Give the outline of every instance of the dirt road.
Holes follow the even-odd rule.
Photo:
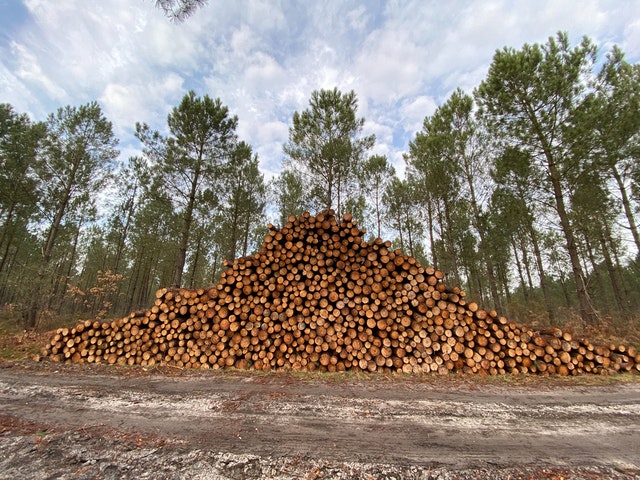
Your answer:
[[[533,382],[516,386],[474,381],[468,377],[426,381],[416,378],[336,377],[301,377],[289,374],[198,372],[176,375],[138,370],[115,370],[37,364],[0,366],[0,478],[187,478],[191,479],[324,478],[451,478],[566,478],[640,478],[640,382],[575,386],[560,382]]]

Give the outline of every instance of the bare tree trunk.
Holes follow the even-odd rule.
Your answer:
[[[502,309],[500,297],[498,293],[497,284],[493,263],[486,244],[486,233],[484,224],[480,214],[480,209],[477,200],[473,180],[474,180],[468,167],[470,161],[465,158],[464,162],[465,166],[466,178],[470,193],[473,218],[473,222],[480,238],[480,253],[486,269],[489,288],[494,306],[497,311],[501,311]]]
[[[0,242],[0,246],[5,245],[4,252],[2,255],[2,258],[0,258],[0,272],[1,274],[4,270],[13,238],[13,231],[9,234],[5,231],[3,231],[2,239],[1,237]],[[5,229],[6,227],[6,221],[5,223]],[[4,243],[6,240],[6,244]]]
[[[625,310],[625,307],[623,299],[621,295],[622,290],[619,284],[616,270],[613,262],[611,256],[608,245],[607,238],[605,238],[605,234],[609,234],[607,225],[606,230],[608,232],[601,232],[600,242],[604,260],[607,270],[617,308],[621,312]]]
[[[191,188],[186,209],[185,210],[184,219],[181,234],[181,239],[180,244],[174,277],[173,286],[177,288],[181,286],[184,267],[186,263],[186,258],[194,210],[197,190],[200,176],[200,171],[198,167],[194,173],[194,177],[192,181]]]
[[[2,272],[6,261],[6,257],[13,237],[13,233],[9,234],[10,229],[13,218],[13,212],[15,208],[16,203],[12,202],[6,214],[5,220],[2,229],[2,233],[0,236],[0,246],[2,246],[6,239],[6,246],[5,253],[0,260],[0,272]]]
[[[199,234],[198,238],[192,267],[189,282],[190,288],[195,288],[195,281],[197,270],[200,255],[201,243],[202,236]]]
[[[549,290],[548,279],[545,271],[540,247],[537,234],[532,224],[529,224],[529,234],[531,239],[539,277],[540,279],[540,287],[542,291],[549,321],[552,322],[555,320],[555,314]]]
[[[71,191],[75,181],[75,175],[79,167],[79,160],[76,160],[73,167],[66,184],[63,198],[60,203],[48,232],[47,239],[43,252],[41,265],[39,269],[35,283],[34,290],[31,295],[30,304],[25,314],[24,321],[25,328],[30,329],[35,328],[41,299],[49,296],[47,292],[41,291],[44,287],[46,273],[50,263],[56,239],[69,202],[71,198]]]
[[[434,229],[433,227],[434,223],[433,206],[429,200],[427,202],[427,215],[429,236],[430,246],[432,258],[432,263],[435,269],[439,269],[438,262],[438,256],[435,248]]]
[[[574,234],[566,209],[559,172],[552,154],[547,148],[544,148],[553,189],[554,197],[562,231],[566,242],[566,246],[569,256],[575,283],[580,315],[583,320],[588,324],[595,324],[596,315],[591,304],[588,293],[583,270],[581,266]],[[542,143],[546,146],[546,140]]]
[[[446,201],[444,204],[445,215],[445,219],[447,224],[446,233],[447,231],[447,238],[446,247],[449,252],[452,264],[452,268],[454,277],[454,282],[457,286],[461,284],[459,268],[457,260],[456,255],[454,243],[451,234],[451,227],[452,223],[449,206]]]
[[[523,291],[524,300],[527,307],[530,303],[529,287],[526,284],[520,259],[518,255],[518,251],[517,246],[515,242],[515,239],[511,238],[511,243],[513,251],[517,269],[520,280],[521,287]]]
[[[612,171],[619,188],[621,195],[623,207],[637,250],[638,254],[640,254],[640,234],[638,230],[625,186],[622,177],[614,165]]]
[[[607,296],[598,267],[594,252],[588,237],[588,235],[584,235],[585,246],[589,260],[592,266],[592,273],[591,275],[594,280],[597,287],[597,291],[601,294],[597,297],[602,299],[602,303],[601,308],[605,311],[609,311],[610,308]]]
[[[375,197],[375,208],[376,218],[377,234],[377,238],[381,238],[381,216],[379,188],[377,187],[376,186]]]
[[[114,263],[114,273],[119,273],[119,268],[122,256],[131,224],[135,210],[135,199],[138,187],[137,184],[134,188],[131,198],[131,204],[127,211],[127,216],[123,230],[120,235],[117,247],[116,256]]]
[[[520,247],[522,255],[522,260],[527,281],[528,288],[531,296],[535,296],[530,263],[529,257],[527,249],[527,245],[523,238],[520,238]]]

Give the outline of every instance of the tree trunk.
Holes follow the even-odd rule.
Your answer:
[[[638,254],[640,254],[640,234],[638,230],[625,186],[622,177],[614,165],[612,169],[613,175],[620,191],[623,207],[636,247]]]
[[[249,242],[250,233],[251,225],[251,220],[252,214],[248,212],[245,216],[245,222],[243,231],[242,236],[242,257],[248,256]]]
[[[548,316],[549,321],[552,322],[555,320],[555,314],[552,301],[550,296],[547,276],[545,272],[541,251],[539,244],[537,232],[535,230],[533,224],[529,223],[529,234],[531,239],[539,277],[540,279],[540,285]]]
[[[473,223],[480,238],[480,251],[487,273],[487,280],[489,284],[489,288],[494,306],[495,310],[502,311],[501,301],[497,287],[497,281],[491,256],[486,241],[486,232],[484,224],[480,214],[480,209],[477,200],[474,185],[474,180],[469,167],[470,160],[465,157],[464,162],[467,184],[470,192],[473,219]]]
[[[68,205],[71,198],[71,192],[72,188],[75,183],[75,176],[79,167],[80,160],[78,158],[74,163],[66,184],[64,194],[60,202],[52,223],[49,229],[46,242],[42,256],[42,262],[37,275],[35,283],[35,287],[30,300],[30,304],[25,315],[25,328],[30,329],[35,328],[41,299],[47,297],[49,292],[43,292],[47,270],[52,256],[53,250],[58,233]]]
[[[572,308],[572,303],[564,274],[561,274],[559,281],[561,285],[566,307],[568,309]]]
[[[202,235],[198,235],[198,238],[196,246],[195,251],[189,282],[190,288],[195,288],[196,275],[200,256],[200,252],[201,246]]]
[[[381,217],[380,200],[380,196],[379,187],[380,186],[376,185],[375,194],[375,208],[376,222],[376,226],[377,238],[381,238]]]
[[[407,211],[405,215],[406,219],[405,223],[407,230],[407,235],[408,245],[409,249],[407,253],[411,256],[414,256],[414,246],[413,237],[412,230],[413,232],[412,225],[413,225],[410,216]]]
[[[135,259],[132,268],[128,286],[127,291],[127,296],[128,300],[126,304],[126,311],[132,311],[134,308],[134,299],[136,295],[139,288],[139,281],[141,269],[141,258],[143,254],[143,250],[139,248],[138,254]],[[139,305],[135,305],[136,308]]]
[[[549,139],[541,127],[537,117],[531,106],[526,105],[527,115],[530,120],[545,157],[549,178],[551,182],[555,205],[555,209],[558,215],[562,232],[565,240],[565,244],[570,260],[577,295],[580,317],[588,324],[595,324],[596,316],[590,301],[585,281],[584,273],[580,263],[574,232],[566,210],[564,194],[562,188],[561,174],[557,166],[557,160],[553,154]]]
[[[5,246],[4,251],[0,260],[0,275],[4,270],[13,238],[14,235],[12,231],[9,235],[5,230],[0,241],[0,246]],[[8,227],[5,221],[5,229]]]
[[[528,245],[522,237],[520,240],[520,246],[522,255],[522,259],[527,280],[528,287],[530,292],[531,296],[536,297],[535,292],[533,280],[532,278],[531,263],[527,249]]]
[[[574,235],[565,206],[558,172],[553,161],[553,159],[549,158],[549,166],[558,215],[559,215],[561,227],[566,241],[566,247],[570,258],[574,280],[576,285],[580,316],[587,324],[595,324],[596,316],[590,301],[585,281],[584,274],[580,262]]]
[[[433,227],[434,223],[433,206],[430,200],[431,199],[427,199],[427,216],[430,246],[432,258],[432,263],[435,269],[439,269],[438,257],[435,246],[434,231]]]
[[[15,202],[12,202],[6,214],[5,220],[2,229],[2,233],[0,236],[0,246],[4,245],[4,243],[7,238],[8,234],[13,218],[13,212],[15,208]],[[11,242],[12,236],[7,240],[7,245],[6,252],[0,260],[0,273],[2,272],[5,264],[5,259]]]
[[[607,291],[604,286],[591,244],[589,240],[588,235],[584,234],[584,238],[587,255],[592,266],[592,272],[591,277],[595,280],[595,284],[597,287],[596,291],[600,292],[599,299],[601,299],[601,303],[600,308],[606,311],[609,311],[610,307],[609,305]]]
[[[609,236],[608,227],[607,225],[606,228],[607,232],[601,231],[600,241],[603,257],[608,274],[617,308],[621,312],[626,310],[623,298],[621,297],[622,289],[619,284],[616,270],[613,262],[611,256],[608,245],[607,238],[605,237],[605,233]]]
[[[566,210],[564,194],[562,190],[561,175],[547,138],[543,134],[536,117],[534,113],[530,117],[532,120],[544,153],[551,182],[555,203],[555,208],[559,218],[562,232],[566,242],[565,246],[569,255],[574,281],[576,285],[576,290],[580,316],[588,324],[595,324],[596,316],[590,301],[585,281],[584,273],[580,263],[577,246],[573,229],[570,222],[568,214]]]
[[[127,210],[127,217],[117,245],[116,256],[113,269],[115,273],[119,273],[119,269],[123,251],[126,244],[127,239],[129,230],[132,222],[135,210],[135,199],[137,192],[138,185],[136,185],[133,190],[130,207]]]
[[[334,166],[330,158],[326,160],[330,163],[327,168],[327,178],[326,176],[327,184],[327,195],[325,205],[325,209],[330,210],[332,207],[332,200],[333,190],[334,174],[333,170]]]
[[[181,237],[173,284],[174,287],[180,287],[182,282],[182,277],[186,260],[191,227],[193,219],[193,213],[195,206],[196,195],[199,184],[200,173],[200,169],[196,168],[192,182],[187,205],[185,210],[180,238]]]
[[[517,245],[514,238],[510,238],[511,243],[513,252],[517,270],[519,277],[525,303],[527,307],[530,305],[530,301],[529,288],[525,281],[521,263],[518,253]]]
[[[615,270],[618,272],[623,272],[623,267],[620,258],[617,246],[612,236],[609,225],[605,225],[609,248],[613,256],[614,260]],[[623,302],[627,311],[631,310],[634,304],[633,302],[635,295],[631,294],[628,283],[620,273],[618,277],[620,279],[621,283]],[[632,270],[632,266],[628,267]]]
[[[452,232],[451,234],[452,222],[450,208],[449,203],[445,199],[444,206],[445,220],[447,224],[446,231],[446,239],[447,237],[446,247],[449,253],[450,258],[453,277],[455,285],[460,285],[461,283],[459,268],[455,248],[455,242],[453,241]]]
[[[234,201],[233,210],[231,217],[231,222],[228,231],[229,238],[228,243],[229,247],[227,252],[225,256],[225,259],[230,262],[236,257],[237,253],[237,246],[239,234],[239,229],[240,215],[238,201]]]

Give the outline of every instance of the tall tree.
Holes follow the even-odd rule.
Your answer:
[[[134,162],[132,172],[136,183],[140,185],[139,206],[134,212],[129,235],[129,246],[130,266],[125,284],[126,297],[125,311],[146,306],[152,298],[152,294],[156,289],[170,284],[173,280],[178,249],[179,227],[179,218],[175,211],[168,191],[163,188],[163,178],[156,169],[144,162]]]
[[[422,224],[418,219],[416,212],[416,198],[415,183],[410,180],[402,180],[394,176],[393,178],[387,185],[383,194],[382,201],[385,208],[385,216],[387,220],[387,225],[398,233],[399,247],[413,257],[422,235]]]
[[[600,306],[610,311],[609,305],[607,303],[608,290],[600,279],[600,257],[604,261],[605,269],[610,282],[611,292],[619,312],[625,309],[621,286],[618,277],[618,273],[613,261],[612,248],[617,242],[612,235],[615,218],[611,213],[617,210],[614,202],[607,190],[606,183],[597,169],[589,168],[576,177],[571,197],[571,216],[576,229],[582,236],[586,253],[592,265],[592,275],[596,277],[598,295],[594,297],[594,302],[600,301]]]
[[[219,227],[224,230],[224,245],[225,259],[232,262],[238,255],[245,256],[249,253],[251,232],[262,223],[264,211],[266,204],[265,200],[266,190],[263,176],[258,167],[258,157],[252,154],[252,148],[247,144],[241,141],[222,171],[225,186],[222,196],[221,220]]]
[[[169,137],[164,138],[157,132],[152,131],[146,124],[137,124],[137,135],[145,147],[145,153],[157,166],[163,174],[163,183],[180,213],[181,225],[179,247],[173,282],[173,286],[181,286],[196,206],[200,204],[203,208],[206,203],[205,195],[216,191],[216,184],[221,167],[233,150],[237,141],[236,130],[238,120],[236,116],[230,116],[227,107],[222,105],[220,99],[213,99],[208,96],[196,97],[195,92],[190,91],[168,116]]]
[[[636,247],[636,251],[640,254],[640,235],[634,210],[639,205],[633,205],[630,189],[633,176],[640,170],[638,159],[640,158],[640,65],[626,63],[623,52],[615,46],[607,57],[595,83],[595,90],[584,100],[582,121],[578,126],[592,137],[592,142],[579,142],[576,146],[584,150],[586,144],[592,152],[579,152],[584,155],[590,155],[594,159],[595,167],[603,171],[605,178],[613,178],[618,191],[623,213]]]
[[[556,38],[550,38],[545,45],[524,45],[521,50],[506,48],[495,53],[487,78],[480,85],[476,91],[476,97],[483,115],[499,137],[527,152],[537,161],[537,168],[542,169],[565,241],[575,282],[580,314],[585,322],[594,323],[595,313],[591,305],[572,224],[568,212],[568,173],[576,167],[573,163],[576,159],[570,152],[571,145],[577,140],[569,128],[585,90],[585,79],[589,76],[597,49],[587,37],[577,47],[571,48],[567,34],[559,33]]]
[[[110,252],[110,257],[105,267],[110,269],[117,274],[122,272],[126,247],[129,243],[129,236],[136,212],[139,206],[141,190],[139,170],[143,167],[144,160],[139,157],[130,157],[127,164],[118,173],[116,181],[119,187],[115,193],[116,203],[113,207],[107,223],[108,227],[106,238],[107,243],[111,245]]]
[[[554,319],[554,311],[550,294],[548,277],[543,259],[540,237],[540,233],[536,225],[536,216],[544,218],[545,211],[536,203],[536,199],[545,195],[539,188],[544,182],[544,178],[540,171],[536,169],[533,160],[530,155],[516,148],[508,147],[500,154],[495,156],[491,171],[491,175],[497,186],[492,194],[492,205],[501,213],[502,221],[505,226],[505,233],[512,232],[512,245],[516,256],[518,245],[522,252],[522,266],[527,273],[527,277],[531,279],[528,248],[532,249],[539,278],[540,288],[542,292],[549,321]],[[530,288],[534,288],[530,281]]]
[[[47,133],[42,154],[39,158],[38,168],[41,204],[47,222],[46,237],[42,251],[42,264],[38,276],[40,280],[37,287],[41,287],[47,272],[59,234],[68,215],[90,220],[83,212],[90,212],[94,205],[97,193],[103,189],[109,179],[114,160],[118,154],[116,148],[118,141],[113,134],[112,125],[104,116],[99,105],[95,101],[79,107],[67,106],[50,115],[47,121]],[[27,328],[35,325],[38,306],[35,294],[26,320]]]
[[[283,148],[288,161],[296,165],[303,176],[305,186],[319,208],[331,209],[335,207],[338,214],[342,216],[344,203],[356,187],[359,172],[368,150],[374,146],[375,135],[361,136],[365,118],[357,118],[357,98],[354,90],[344,94],[335,88],[331,90],[323,90],[311,92],[310,108],[300,113],[296,111],[293,116],[293,124],[289,131],[289,139]]]
[[[487,216],[484,210],[490,191],[490,179],[487,174],[487,141],[473,116],[474,105],[472,97],[457,89],[442,106],[435,111],[431,118],[425,121],[423,131],[418,133],[414,144],[438,154],[441,162],[445,162],[452,174],[460,177],[460,187],[463,192],[460,201],[468,203],[471,222],[480,240],[478,245],[480,257],[486,271],[487,282],[495,308],[501,309],[501,302],[487,237]],[[467,265],[473,265],[473,261],[466,261]],[[424,166],[418,161],[417,166]],[[476,256],[469,251],[470,256]]]
[[[1,274],[9,262],[9,257],[28,233],[27,226],[37,212],[37,205],[38,201],[37,190],[38,185],[35,171],[37,155],[40,145],[45,133],[45,126],[41,123],[32,123],[27,115],[15,112],[10,104],[0,104],[0,272]]]
[[[299,217],[307,207],[307,192],[305,192],[302,180],[293,170],[284,169],[271,183],[271,193],[277,210],[279,223],[282,227],[287,221],[289,216]]]
[[[409,144],[409,152],[405,157],[412,180],[416,186],[414,190],[421,198],[419,203],[425,207],[431,247],[431,252],[434,263],[437,267],[448,271],[457,285],[461,283],[460,257],[457,220],[462,218],[455,213],[461,202],[462,174],[459,161],[454,158],[453,138],[446,133],[452,129],[444,115],[440,114],[425,117],[422,129]]]
[[[361,174],[361,182],[363,186],[363,193],[368,196],[372,203],[370,207],[374,218],[374,222],[377,238],[381,237],[381,231],[383,216],[383,209],[382,198],[387,186],[395,176],[395,169],[390,165],[386,156],[382,155],[374,155],[367,159],[364,163]]]
[[[118,154],[116,148],[118,141],[113,134],[112,125],[103,115],[100,107],[95,101],[77,108],[68,106],[49,116],[47,123],[48,132],[39,170],[43,195],[42,200],[43,210],[52,216],[43,253],[43,260],[46,265],[50,260],[59,229],[67,212],[71,209],[79,211],[93,205],[96,193],[104,187],[110,175],[114,160]]]

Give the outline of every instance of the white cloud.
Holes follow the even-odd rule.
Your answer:
[[[125,166],[127,160],[132,157],[143,157],[143,152],[142,147],[136,144],[136,146],[128,145],[119,145],[120,149],[120,158]]]
[[[107,117],[115,123],[116,133],[120,136],[126,136],[135,126],[135,122],[146,122],[154,129],[161,130],[166,128],[166,115],[182,96],[183,92],[183,80],[178,74],[169,73],[160,78],[156,78],[148,82],[123,84],[119,83],[110,83],[105,87],[100,99]]]
[[[623,47],[628,57],[638,59],[640,56],[640,18],[627,25],[624,30],[624,34]]]
[[[260,127],[256,133],[256,140],[262,143],[277,143],[282,144],[287,141],[288,138],[289,126],[283,122],[277,121],[271,121],[260,125]]]
[[[348,19],[349,25],[352,29],[360,31],[364,31],[367,25],[368,21],[367,9],[364,5],[360,5],[347,13],[346,18]]]
[[[287,75],[284,69],[269,55],[262,53],[257,53],[251,60],[249,65],[244,72],[244,79],[249,90],[265,90],[273,92],[280,91],[287,79]]]
[[[392,160],[394,153],[390,145],[386,143],[376,143],[376,144],[369,153],[369,156],[379,155],[386,156],[390,160]]]
[[[250,12],[250,19],[255,26],[263,30],[272,31],[281,31],[286,27],[287,21],[285,11],[290,7],[286,4],[282,4],[268,0],[249,0],[245,8]]]
[[[394,102],[403,97],[416,93],[421,85],[421,78],[420,69],[415,60],[419,58],[418,47],[403,30],[380,30],[372,33],[358,56],[354,67],[359,84],[366,95],[381,103]]]
[[[407,100],[402,103],[399,109],[402,121],[402,127],[405,132],[412,135],[421,130],[425,117],[432,115],[438,106],[435,100],[428,96],[422,95]]]
[[[239,57],[243,57],[249,54],[252,49],[256,45],[257,41],[253,32],[245,23],[240,28],[234,31],[231,38],[231,45],[234,56]]]
[[[29,85],[19,78],[4,65],[0,64],[0,103],[10,103],[16,111],[26,113],[32,118],[43,119],[49,112],[45,109],[43,109],[38,96],[38,92],[31,89]]]
[[[12,54],[16,57],[17,67],[15,71],[15,76],[23,81],[27,84],[43,90],[45,94],[54,99],[60,101],[64,101],[67,95],[64,89],[44,73],[35,54],[23,45],[12,41],[11,46]]]
[[[399,178],[405,178],[406,170],[406,163],[404,159],[404,151],[395,149],[387,155],[391,164],[395,168],[396,174]]]
[[[391,144],[393,140],[393,130],[390,126],[386,125],[370,120],[366,120],[363,129],[363,135],[369,135],[374,134],[376,137],[376,143],[384,144]]]

